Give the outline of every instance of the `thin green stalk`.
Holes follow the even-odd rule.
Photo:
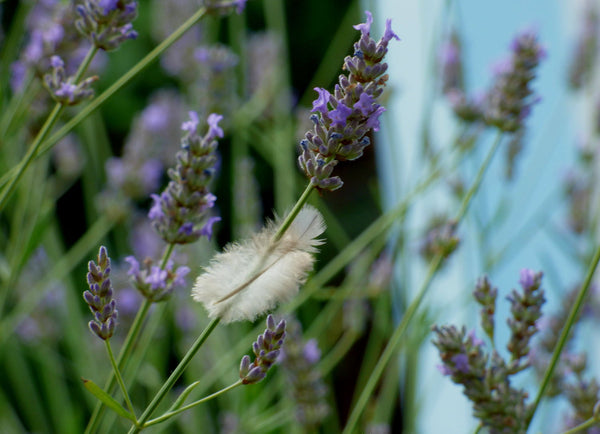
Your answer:
[[[563,434],[574,434],[580,432],[581,432],[596,425],[600,424],[600,420],[596,417],[592,417],[586,421],[562,433]]]
[[[279,241],[291,224],[307,201],[311,193],[314,189],[314,186],[309,182],[306,187],[304,191],[290,212],[282,223],[274,237],[274,242]]]
[[[133,425],[129,431],[130,434],[136,433],[140,432],[146,422],[177,381],[189,364],[197,352],[212,332],[220,322],[220,318],[214,318],[207,326],[197,340],[193,343],[191,347],[185,355],[150,403],[139,419],[137,425]]]
[[[145,428],[157,424],[166,420],[176,415],[203,403],[215,398],[220,395],[229,391],[243,384],[241,379],[234,383],[208,396],[187,405],[176,410],[168,412],[157,418],[153,419],[149,421],[142,426]]]
[[[197,23],[202,18],[206,15],[206,8],[201,8],[194,14],[177,29],[114,83],[101,94],[95,98],[75,116],[56,132],[41,144],[36,152],[31,156],[36,158],[43,155],[53,147],[55,143],[61,139],[83,120],[102,105],[109,98],[126,85],[137,75],[154,61],[167,49],[180,38],[183,34]],[[5,185],[8,180],[13,176],[13,169],[8,173],[0,178],[0,185]]]
[[[575,322],[578,314],[588,293],[596,269],[600,261],[600,245],[596,250],[587,272],[584,283],[570,311],[566,322],[562,330],[555,348],[554,349],[550,363],[544,375],[541,386],[529,412],[527,420],[526,428],[528,428],[551,379],[560,356],[565,345],[568,339],[569,333]]]
[[[143,323],[146,317],[152,302],[144,298],[142,305],[138,311],[121,349],[116,362],[118,368],[123,370],[124,361],[132,351],[134,342],[139,334]],[[89,434],[95,431],[105,410],[105,408],[102,402],[98,401],[96,404],[85,431],[85,434]],[[114,387],[116,379],[113,371],[111,372],[105,384],[104,389],[108,393],[110,393]]]
[[[19,164],[16,174],[10,180],[7,186],[3,188],[0,194],[0,210],[2,210],[7,200],[26,170],[37,154],[46,137],[50,132],[56,122],[59,118],[65,106],[61,103],[57,103],[49,115],[40,131],[32,144],[29,148],[25,156]],[[74,78],[74,82],[78,83],[90,64],[97,51],[97,47],[91,47],[86,56],[80,65]]]
[[[402,342],[402,338],[410,322],[419,308],[421,303],[429,288],[431,283],[444,259],[443,256],[438,254],[431,262],[424,280],[417,295],[407,309],[400,323],[392,335],[389,342],[377,363],[355,406],[350,415],[347,424],[343,431],[344,434],[349,434],[354,432],[360,416],[365,407],[387,364],[396,352]],[[502,133],[498,133],[497,137],[483,162],[471,187],[465,196],[457,213],[454,221],[458,224],[465,215],[471,201],[477,191],[501,141]]]
[[[128,393],[123,380],[117,363],[116,363],[109,339],[105,340],[106,347],[113,370],[113,374],[114,374],[120,387],[122,392],[128,408],[132,416],[135,418],[135,412]]]
[[[120,370],[124,369],[125,362],[129,357],[133,349],[133,345],[136,341],[141,331],[142,326],[152,304],[154,304],[145,298],[130,328],[117,359],[117,368]],[[98,401],[88,422],[85,433],[89,434],[95,431],[105,410],[103,403]],[[174,244],[167,244],[161,260],[161,268],[164,269],[174,249]],[[105,384],[104,390],[111,393],[114,388],[116,379],[114,373],[115,372],[111,372]]]

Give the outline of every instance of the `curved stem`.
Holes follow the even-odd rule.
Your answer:
[[[18,182],[35,157],[44,140],[49,133],[60,116],[65,106],[61,103],[57,103],[49,115],[40,131],[32,144],[29,148],[25,156],[19,164],[16,173],[10,179],[7,186],[5,186],[0,194],[0,211],[4,207],[8,198],[15,188]],[[74,82],[77,83],[83,75],[89,66],[98,49],[94,46],[91,47],[86,56],[80,65],[75,75]]]
[[[592,427],[595,425],[600,424],[600,419],[596,418],[597,417],[592,417],[586,421],[562,433],[563,434],[574,434],[582,431]]]
[[[176,415],[214,398],[243,384],[241,379],[234,383],[214,393],[199,400],[189,404],[176,410],[168,412],[157,418],[150,420],[142,426],[145,428],[149,426],[157,424],[166,420]]]
[[[530,409],[527,420],[526,429],[528,428],[543,396],[553,374],[562,351],[568,340],[569,333],[571,329],[576,321],[578,313],[583,305],[589,290],[596,269],[600,261],[600,246],[598,246],[587,271],[584,283],[570,311],[565,324],[562,330],[555,348],[554,349],[550,363],[544,375],[541,386],[535,400]]]
[[[394,331],[386,347],[369,378],[355,406],[350,415],[343,433],[348,434],[355,432],[355,428],[359,418],[388,363],[401,345],[403,336],[420,305],[429,288],[431,283],[444,259],[443,255],[438,254],[431,262],[426,276],[417,295],[407,309],[400,323]],[[471,187],[465,196],[457,213],[455,219],[457,224],[462,220],[475,194],[478,190],[485,174],[501,141],[502,133],[499,132],[483,163],[480,167],[476,177]]]
[[[220,322],[220,318],[216,318],[210,322],[199,337],[193,344],[158,392],[139,419],[137,425],[133,425],[129,431],[130,434],[136,433],[140,432],[146,422],[164,398],[187,367],[204,342]]]

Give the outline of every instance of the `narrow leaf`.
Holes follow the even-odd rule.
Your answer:
[[[91,380],[87,380],[82,378],[85,388],[93,394],[97,398],[101,401],[109,408],[116,412],[117,414],[130,420],[136,423],[136,418],[113,398]]]
[[[178,409],[182,406],[184,402],[195,387],[200,384],[200,381],[196,381],[188,386],[179,396],[172,406],[171,407],[168,412],[174,411]]]

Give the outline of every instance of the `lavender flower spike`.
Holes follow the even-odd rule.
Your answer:
[[[536,34],[532,31],[525,31],[518,35],[511,44],[512,53],[510,58],[499,68],[494,86],[487,96],[486,112],[484,116],[487,124],[495,126],[502,131],[515,132],[523,128],[523,121],[529,114],[533,105],[540,99],[534,96],[529,84],[535,77],[536,69],[540,62],[545,56],[545,51],[538,42]]]
[[[76,10],[80,17],[76,22],[77,29],[93,43],[97,48],[101,48],[106,51],[116,50],[126,39],[135,39],[138,33],[133,30],[131,22],[137,17],[137,1],[115,0],[84,0],[82,3],[76,6]]]
[[[212,234],[212,225],[221,218],[207,216],[208,210],[213,207],[216,197],[208,190],[208,186],[213,176],[217,159],[215,152],[217,145],[216,137],[223,137],[223,131],[217,124],[223,117],[216,114],[209,114],[207,121],[210,129],[203,137],[198,134],[199,119],[196,112],[190,111],[190,120],[182,124],[182,129],[187,132],[182,141],[181,150],[176,154],[177,166],[168,170],[168,175],[171,180],[165,190],[160,195],[151,195],[155,203],[148,213],[153,226],[159,234],[167,243],[182,244],[194,242],[203,235],[209,238]]]
[[[89,322],[89,327],[91,331],[103,340],[107,340],[113,335],[117,322],[118,313],[116,307],[116,302],[113,296],[114,291],[109,277],[111,269],[111,262],[105,247],[101,245],[98,255],[97,264],[92,261],[89,262],[88,267],[89,271],[87,275],[87,281],[90,288],[83,293],[83,298],[89,306],[91,311],[94,315],[94,320]]]
[[[338,176],[331,176],[337,161],[354,160],[362,156],[364,148],[371,143],[366,135],[370,130],[379,131],[379,117],[386,109],[377,103],[377,99],[383,92],[388,76],[384,74],[388,65],[382,61],[387,51],[387,45],[392,38],[399,39],[391,28],[391,20],[386,20],[386,27],[383,37],[376,43],[370,36],[370,27],[373,21],[371,12],[366,11],[367,21],[353,27],[361,32],[361,38],[354,45],[354,55],[345,58],[343,67],[349,74],[340,76],[333,95],[324,89],[314,88],[319,97],[314,101],[312,111],[316,113],[311,116],[314,126],[313,130],[306,133],[304,139],[300,142],[302,152],[298,159],[299,165],[314,186],[321,190],[336,190],[344,184]]]
[[[240,378],[244,384],[253,384],[259,382],[265,378],[267,372],[276,361],[280,353],[280,349],[283,344],[285,337],[286,321],[282,320],[276,325],[275,321],[272,315],[268,315],[266,322],[268,328],[257,339],[253,344],[253,351],[255,355],[255,360],[251,362],[250,357],[246,355],[242,358],[240,365]]]
[[[176,286],[184,286],[185,282],[184,278],[190,271],[189,267],[183,265],[173,270],[173,261],[168,261],[164,269],[153,263],[151,259],[147,259],[143,262],[142,267],[134,256],[129,256],[124,259],[130,266],[128,273],[136,289],[140,291],[144,297],[153,302],[157,302],[165,300],[171,295]]]

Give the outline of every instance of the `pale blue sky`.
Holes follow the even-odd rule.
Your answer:
[[[394,91],[378,142],[378,154],[386,204],[390,208],[419,176],[420,162],[418,151],[423,118],[432,85],[432,49],[441,32],[449,22],[456,24],[465,42],[465,68],[470,91],[483,90],[489,84],[492,64],[507,53],[511,39],[520,30],[534,26],[548,53],[534,86],[544,98],[528,121],[529,139],[518,163],[516,181],[507,184],[503,177],[504,152],[498,154],[472,207],[471,213],[488,222],[496,205],[504,200],[509,210],[506,221],[488,232],[488,249],[500,248],[532,216],[542,215],[540,222],[561,225],[565,221],[558,200],[561,180],[574,157],[573,146],[578,131],[584,128],[586,122],[573,114],[583,103],[566,92],[566,69],[576,30],[577,8],[582,2],[567,0],[507,0],[500,2],[473,0],[454,1],[428,0],[421,1],[381,0],[363,3],[374,13],[376,25],[382,30],[385,18],[393,18],[393,28],[403,41],[390,43],[389,60],[390,87]],[[520,268],[544,269],[549,311],[557,303],[552,294],[575,282],[579,271],[567,262],[564,255],[542,227],[531,238],[523,239],[523,246],[501,266],[491,270],[491,279],[501,292],[498,300],[499,316],[505,315],[508,304],[504,299],[510,289],[517,286]],[[474,425],[469,404],[459,388],[438,373],[434,366],[440,362],[431,344],[422,351],[421,394],[420,433],[471,433]],[[431,289],[427,303],[437,309],[436,323],[466,323],[470,329],[477,324],[477,308],[475,304],[465,304],[476,278],[486,271],[477,257],[482,247],[474,238],[475,232],[463,229],[463,246],[452,267],[440,275]],[[446,209],[453,215],[455,207],[443,189],[438,189],[426,203],[418,206],[409,224],[419,228],[430,213]],[[457,128],[443,101],[433,107],[434,141],[440,145],[450,140]],[[400,289],[413,294],[423,278],[423,265],[416,262],[409,280],[411,287]],[[535,420],[533,432],[542,418],[548,420],[551,410],[546,406]],[[470,181],[475,167],[462,168]],[[483,142],[480,154],[484,154],[491,143]]]

